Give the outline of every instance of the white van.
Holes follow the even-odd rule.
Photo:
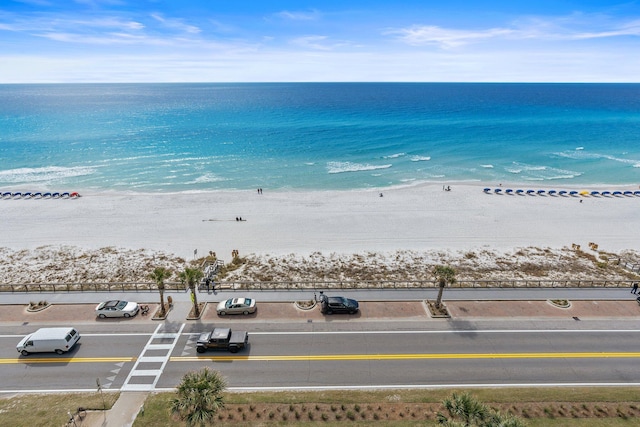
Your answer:
[[[80,338],[80,334],[75,328],[69,327],[59,327],[55,328],[42,328],[31,334],[23,338],[17,345],[17,351],[24,356],[38,352],[54,352],[58,354],[62,354],[70,350]]]

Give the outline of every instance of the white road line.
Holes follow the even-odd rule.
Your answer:
[[[351,331],[270,331],[253,332],[249,331],[250,335],[339,335],[368,334],[372,335],[389,334],[490,334],[521,333],[525,334],[532,333],[544,333],[548,334],[557,333],[631,333],[640,333],[640,329],[568,329],[564,330],[546,329],[508,330],[510,329],[482,330],[474,330],[383,330],[371,331],[367,330]],[[98,337],[117,336],[121,337],[130,336],[152,336],[158,338],[154,333],[123,333],[89,334],[83,333],[82,336],[87,337]],[[23,338],[24,334],[19,335],[0,335],[0,338]],[[202,332],[189,332],[180,334],[183,336],[200,336]]]
[[[405,385],[401,384],[393,385],[368,385],[364,386],[356,385],[299,386],[294,385],[275,387],[228,387],[224,390],[231,392],[287,391],[295,390],[304,391],[349,390],[392,390],[415,389],[454,389],[477,388],[541,388],[574,387],[639,387],[640,383],[577,383],[499,383],[495,384],[491,383],[479,383],[431,384]],[[0,394],[48,394],[71,393],[95,393],[95,388],[90,389],[54,389],[44,390],[40,389],[8,390],[0,390]],[[174,392],[177,388],[154,388],[153,391],[160,392]],[[122,391],[117,389],[105,389],[104,392],[117,392]]]
[[[185,325],[184,322],[176,333],[158,332],[164,325],[160,323],[145,345],[126,379],[121,387],[121,391],[153,391],[166,365],[177,342],[180,337]],[[161,363],[161,368],[152,370],[138,369],[139,364],[148,362]],[[154,377],[152,383],[136,384],[129,383],[133,378],[142,376],[149,377]],[[167,351],[164,356],[143,356],[148,350],[157,351],[158,349]],[[151,344],[155,339],[171,339],[174,341],[170,344]]]
[[[543,333],[547,334],[558,333],[640,333],[640,329],[617,330],[537,330],[532,330],[385,330],[371,331],[367,330],[353,331],[275,331],[249,332],[250,336],[259,335],[370,335],[393,334],[492,334],[521,333],[525,334],[534,333]],[[201,333],[185,333],[186,336],[199,336]]]

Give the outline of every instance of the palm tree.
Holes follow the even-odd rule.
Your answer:
[[[433,273],[436,278],[438,282],[439,288],[438,294],[435,306],[439,309],[441,307],[443,291],[447,283],[453,284],[456,281],[455,276],[456,272],[452,267],[439,265],[434,268]]]
[[[182,419],[186,421],[187,426],[191,426],[198,425],[203,426],[207,423],[212,422],[214,417],[218,410],[224,407],[223,395],[222,394],[226,387],[226,382],[218,372],[206,367],[199,371],[195,371],[185,374],[176,392],[177,396],[172,402],[171,407],[172,412],[178,414]]]
[[[467,393],[460,394],[453,393],[451,397],[444,400],[443,405],[449,414],[449,418],[442,413],[438,413],[438,419],[439,423],[448,426],[471,426],[480,425],[489,415],[489,411],[486,406]]]
[[[437,415],[437,420],[439,424],[445,427],[470,427],[474,426],[483,427],[524,427],[525,425],[521,419],[512,415],[504,415],[488,407],[484,404],[468,393],[459,394],[453,393],[451,397],[444,400],[443,404],[449,416],[439,412]]]
[[[160,318],[165,316],[164,291],[165,287],[164,280],[170,276],[171,272],[167,269],[163,267],[156,267],[150,275],[150,278],[155,281],[160,295]]]
[[[196,285],[199,281],[204,275],[201,269],[194,268],[190,268],[186,267],[183,272],[181,272],[179,276],[181,283],[187,285],[191,292],[193,305],[194,305],[194,313],[195,317],[200,317],[200,311],[197,299],[196,290]]]

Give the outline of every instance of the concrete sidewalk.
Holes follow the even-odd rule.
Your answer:
[[[88,412],[86,416],[83,420],[76,420],[77,427],[128,427],[132,426],[137,416],[143,412],[144,403],[150,393],[144,392],[122,392],[119,398],[111,409],[107,411],[96,411]]]

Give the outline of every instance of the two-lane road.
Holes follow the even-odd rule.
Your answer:
[[[250,333],[250,348],[237,354],[212,351],[202,354],[196,353],[194,343],[202,326],[173,325],[171,331],[164,330],[119,333],[94,331],[84,333],[79,346],[66,355],[44,354],[21,357],[14,348],[21,335],[6,334],[0,336],[0,392],[51,390],[95,390],[97,378],[106,389],[172,389],[186,372],[206,366],[218,370],[227,378],[230,387],[243,389],[262,388],[419,387],[457,385],[602,384],[640,384],[640,371],[636,368],[640,354],[640,330],[475,330],[463,331],[411,329],[388,331],[365,331],[361,330],[266,332],[264,325],[245,324]]]

